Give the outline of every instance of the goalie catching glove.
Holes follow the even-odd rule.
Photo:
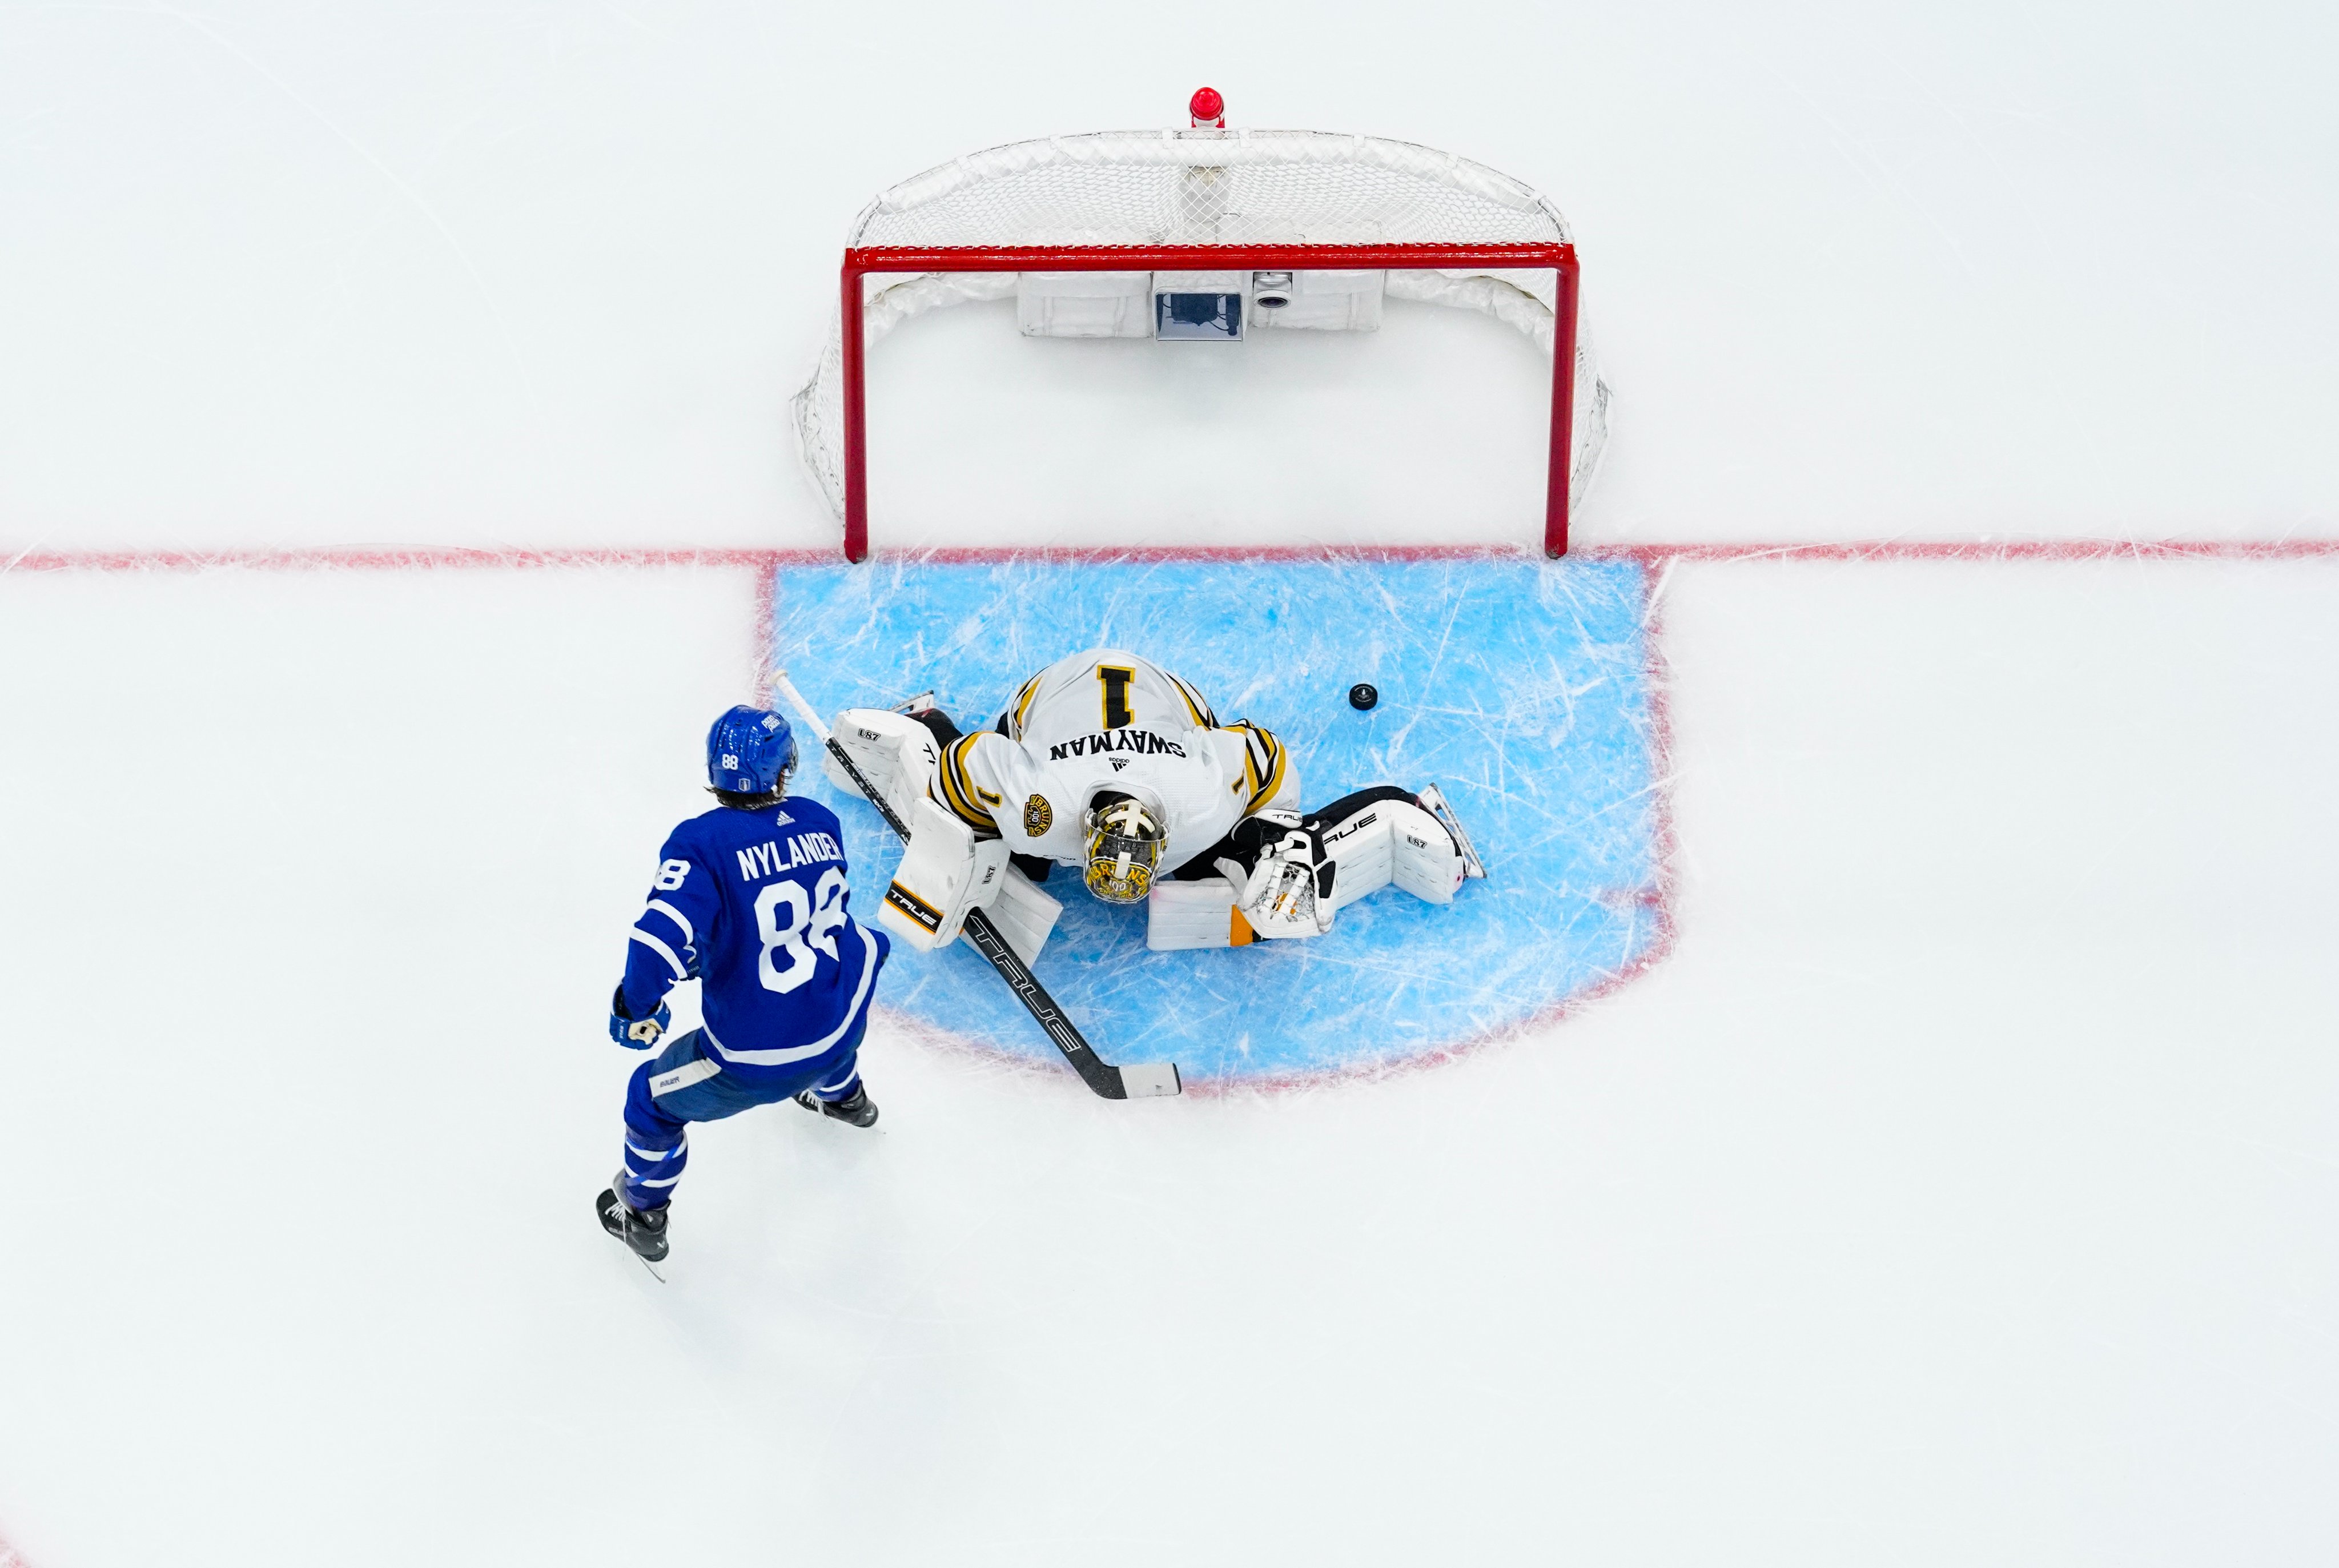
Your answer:
[[[1339,862],[1325,854],[1318,837],[1303,829],[1297,813],[1262,813],[1259,820],[1287,819],[1290,829],[1266,849],[1241,886],[1236,901],[1252,932],[1264,938],[1312,937],[1328,932],[1336,912],[1334,891],[1340,869]]]
[[[1194,875],[1159,883],[1152,897],[1148,944],[1156,951],[1246,944],[1255,940],[1306,938],[1327,933],[1339,909],[1392,883],[1428,902],[1449,903],[1464,880],[1487,874],[1442,793],[1432,784],[1417,795],[1392,785],[1355,792],[1307,816],[1273,809],[1250,817],[1211,853],[1218,877]]]

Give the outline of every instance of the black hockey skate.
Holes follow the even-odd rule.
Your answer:
[[[665,1260],[669,1249],[666,1233],[667,1208],[664,1206],[650,1209],[637,1209],[620,1198],[614,1185],[601,1193],[596,1200],[596,1211],[605,1230],[627,1244],[646,1264]]]
[[[799,1104],[830,1118],[845,1121],[856,1127],[866,1128],[873,1124],[880,1113],[864,1086],[856,1086],[854,1092],[844,1100],[834,1102],[823,1102],[809,1090],[795,1097]]]

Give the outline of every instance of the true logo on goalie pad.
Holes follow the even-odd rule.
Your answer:
[[[942,920],[941,912],[906,889],[897,881],[891,884],[885,896],[885,902],[930,932],[938,932]]]
[[[1034,838],[1043,836],[1052,826],[1053,814],[1051,805],[1042,794],[1035,793],[1028,797],[1022,814],[1022,824],[1027,836]]]

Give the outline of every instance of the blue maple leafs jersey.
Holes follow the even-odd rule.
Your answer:
[[[671,986],[686,977],[694,951],[703,980],[702,1008],[706,1045],[725,1069],[751,1080],[760,1070],[793,1070],[844,1044],[864,1011],[889,940],[853,920],[841,823],[832,811],[814,800],[793,798],[754,812],[721,806],[678,824],[666,840],[644,912],[631,932],[622,991],[629,1014],[648,1017]]]

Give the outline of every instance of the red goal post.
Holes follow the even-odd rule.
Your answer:
[[[1547,556],[1564,556],[1568,547],[1577,334],[1577,264],[1572,242],[1495,244],[1346,244],[1177,245],[1112,247],[864,247],[847,250],[842,269],[840,299],[844,551],[856,563],[868,557],[864,277],[872,274],[977,272],[1360,269],[1463,271],[1552,269],[1554,277],[1553,376],[1544,545]]]
[[[1534,188],[1466,159],[1409,143],[1346,133],[1225,128],[1223,101],[1208,88],[1195,95],[1188,129],[1087,133],[997,146],[938,165],[879,194],[858,217],[846,242],[835,323],[812,377],[791,405],[800,449],[812,478],[843,524],[846,556],[858,562],[869,555],[867,359],[871,345],[903,322],[936,307],[1013,297],[1024,336],[1244,340],[1253,330],[1376,330],[1385,298],[1471,310],[1511,326],[1552,357],[1544,544],[1559,556],[1604,448],[1610,395],[1580,320],[1577,254],[1564,217]]]

